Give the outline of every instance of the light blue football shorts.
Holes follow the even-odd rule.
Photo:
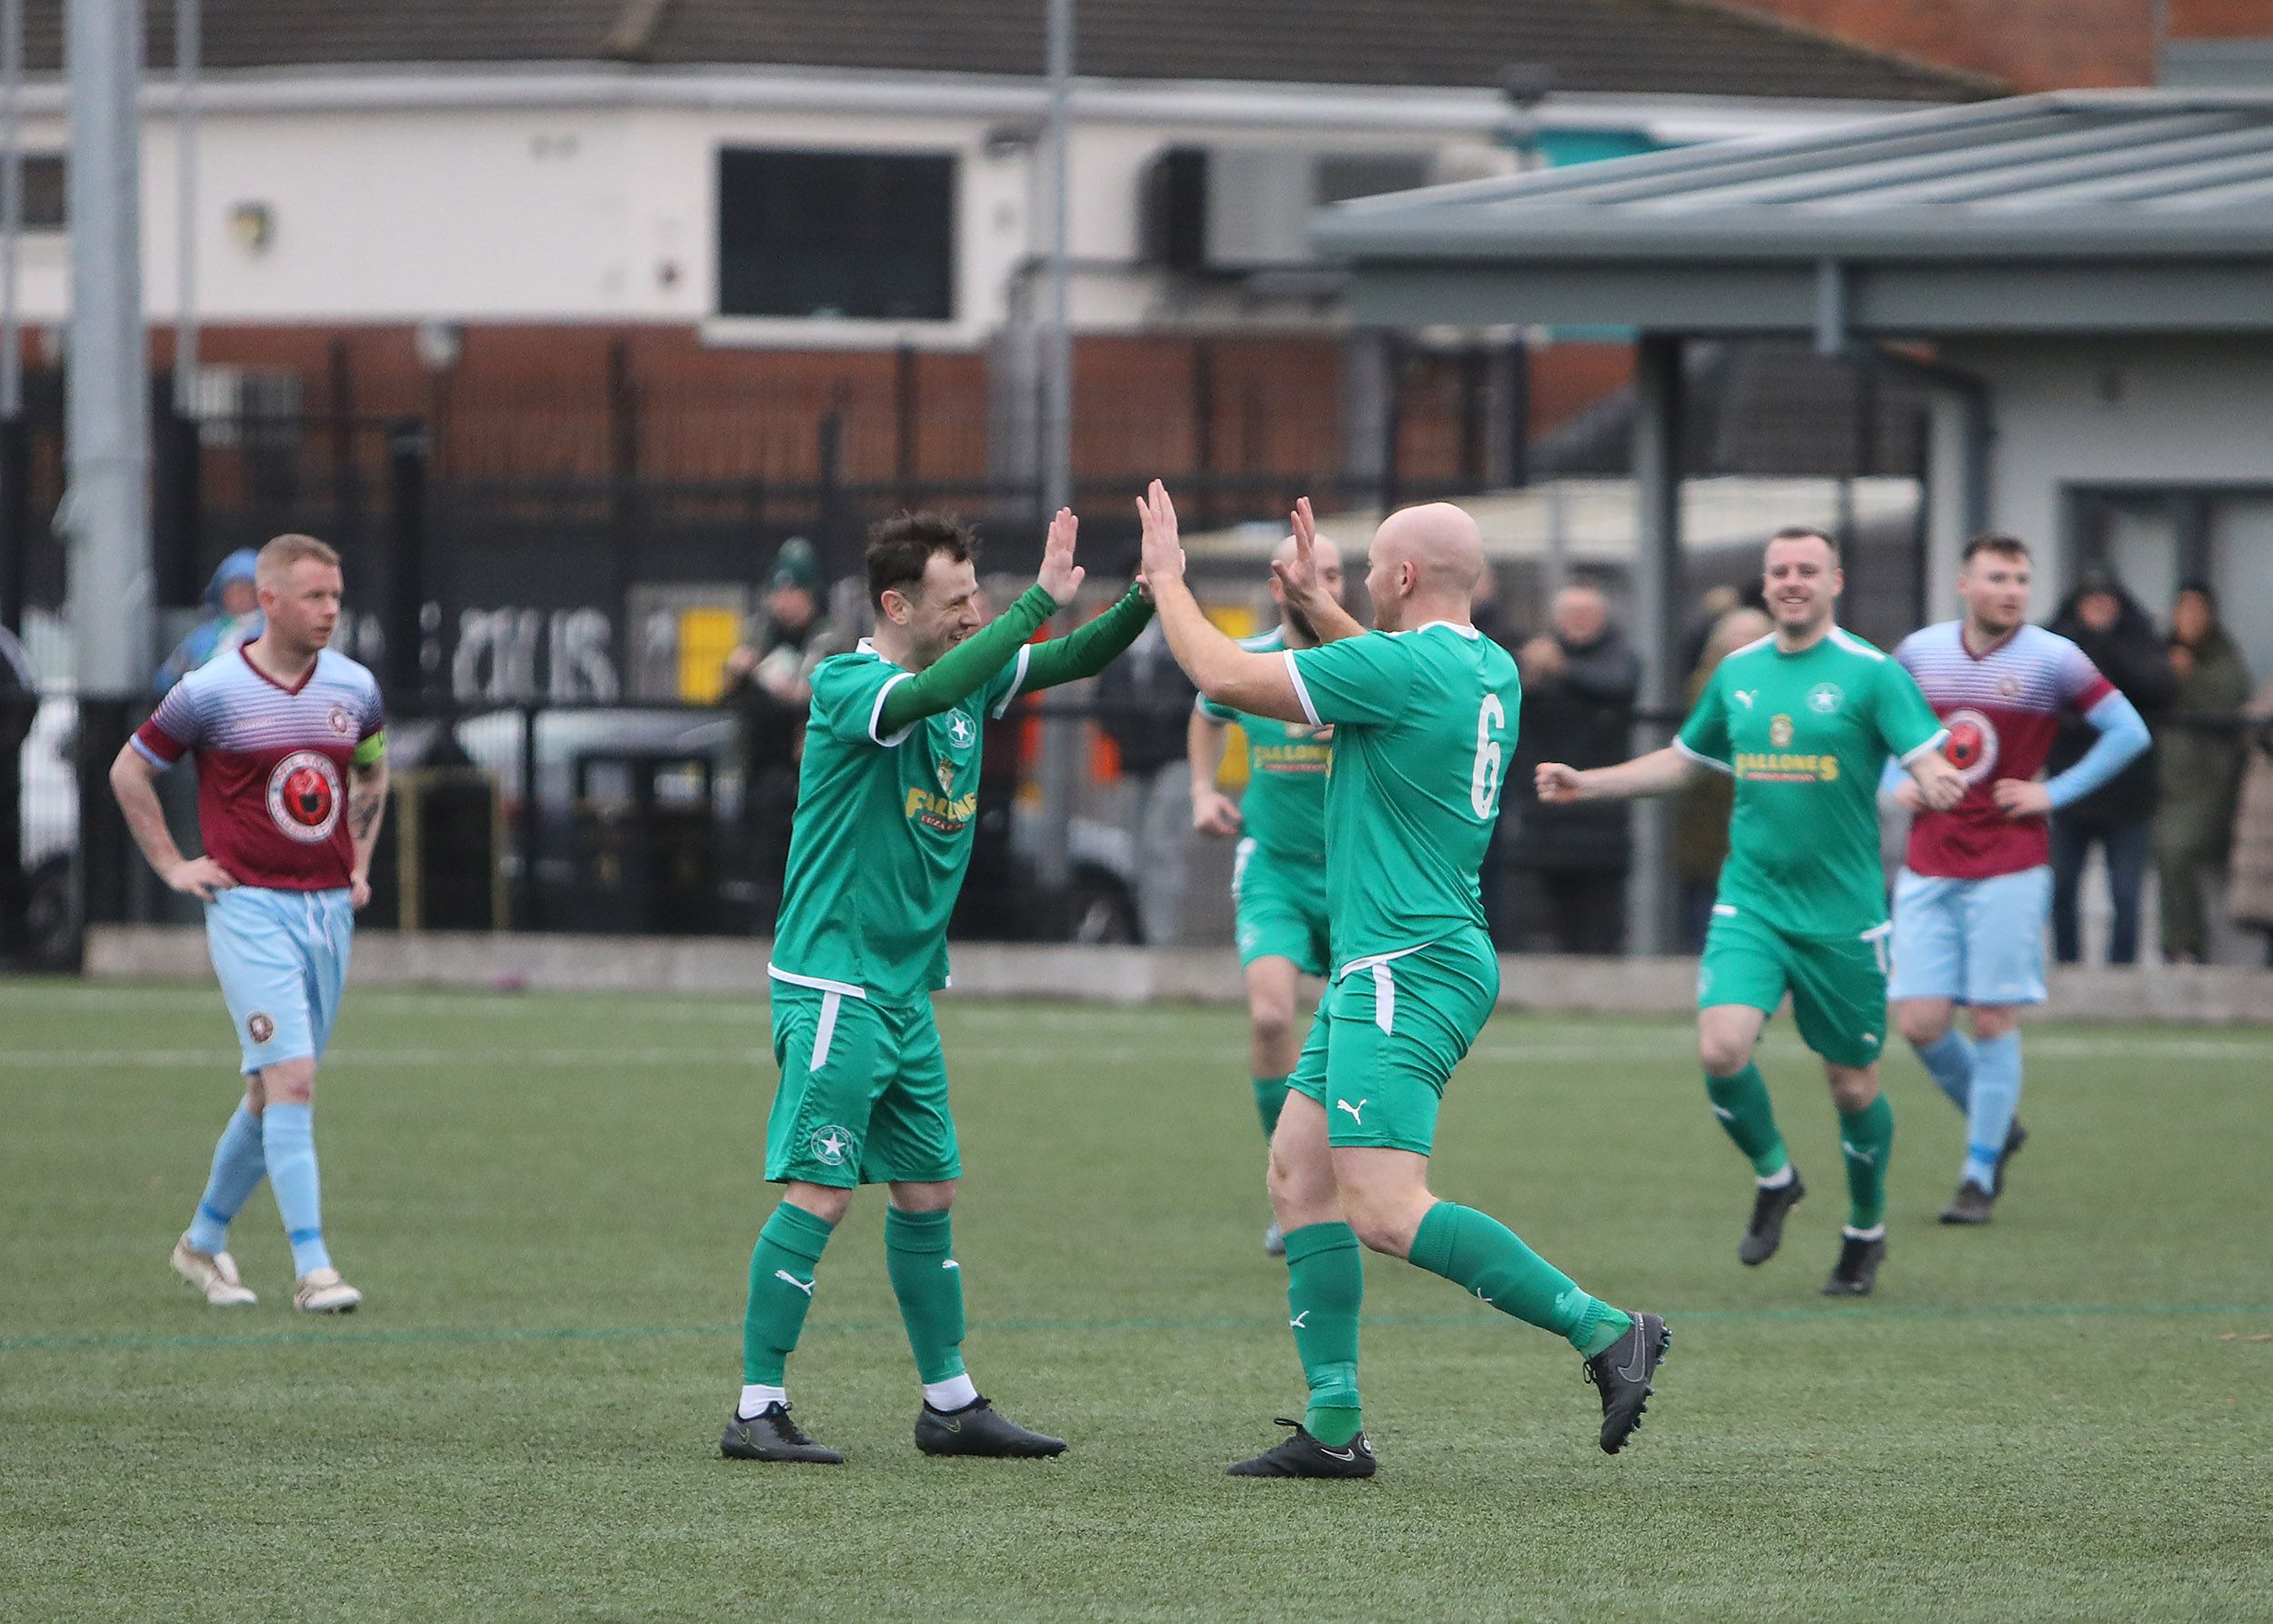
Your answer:
[[[354,924],[349,889],[304,891],[239,886],[220,893],[205,909],[210,955],[242,1052],[242,1071],[248,1075],[288,1060],[323,1056],[335,1023],[349,967]]]
[[[2044,937],[2051,896],[2051,871],[2046,865],[2008,874],[1973,879],[1923,876],[1904,867],[1896,883],[1893,915],[1891,1000],[1944,997],[1972,1007],[2041,1004],[2046,997]]]

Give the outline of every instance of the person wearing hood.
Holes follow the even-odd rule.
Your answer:
[[[827,610],[819,560],[811,542],[795,536],[783,544],[768,572],[760,612],[750,619],[743,641],[726,658],[719,703],[736,714],[745,774],[743,817],[757,889],[758,927],[767,929],[780,901],[796,799],[800,753],[815,670],[826,658],[853,651],[855,640]]]
[[[260,636],[264,622],[258,605],[255,577],[257,555],[254,549],[245,546],[229,553],[217,566],[203,595],[203,602],[212,613],[185,637],[153,676],[153,691],[162,698],[186,675]]]
[[[2140,901],[2158,797],[2158,752],[2153,745],[2098,789],[2053,813],[2050,823],[2055,955],[2060,964],[2077,964],[2082,956],[2078,901],[2081,876],[2093,844],[2104,848],[2113,916],[2108,955],[2111,965],[2131,965],[2137,961]],[[2152,618],[2114,576],[2102,569],[2085,571],[2049,628],[2074,642],[2155,729],[2178,695],[2178,677]],[[2083,758],[2098,737],[2090,724],[2071,715],[2064,717],[2045,768],[2054,777]]]
[[[2204,582],[2187,582],[2178,590],[2171,613],[2168,655],[2178,682],[2173,710],[2181,717],[2224,717],[2223,722],[2175,720],[2164,729],[2154,842],[2159,887],[2160,947],[2166,962],[2204,962],[2209,950],[2202,883],[2204,869],[2225,867],[2230,848],[2246,746],[2240,728],[2230,722],[2250,699],[2251,679],[2241,655],[2219,620],[2215,591]]]

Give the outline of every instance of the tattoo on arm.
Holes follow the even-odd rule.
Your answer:
[[[351,771],[347,813],[351,837],[359,847],[367,848],[374,839],[386,806],[388,784],[387,775],[383,762]]]

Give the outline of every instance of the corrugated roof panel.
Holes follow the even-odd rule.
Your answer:
[[[2273,179],[2256,179],[2221,186],[2199,188],[2174,197],[2150,199],[2138,206],[2140,215],[2192,215],[2228,211],[2237,214],[2247,212],[2263,214],[2268,205],[2273,203]]]
[[[1626,260],[1655,245],[1677,256],[1721,254],[1739,259],[1921,254],[1973,259],[2004,251],[2056,256],[2273,254],[2273,95],[2246,93],[2066,92],[1881,119],[1799,139],[1734,143],[1588,165],[1573,175],[1532,175],[1335,210],[1323,240],[1331,251],[1337,224],[1361,258],[1425,258],[1442,251],[1470,260],[1501,244],[1513,258],[1541,252],[1565,264],[1595,252]]]
[[[1957,178],[2012,170],[2027,164],[2127,145],[2138,138],[2128,125],[2096,125],[2086,121],[2017,125],[1988,138],[1943,142],[1927,150],[1890,155],[1856,155],[1859,161],[1823,165],[1770,180],[1729,186],[1697,186],[1666,203],[1687,210],[1737,206],[1817,205],[1845,198],[1865,207],[1918,185],[1947,185]],[[2215,130],[2225,126],[2221,121],[2205,115],[2187,127]]]
[[[2032,161],[1994,163],[1969,169],[1952,168],[1943,174],[1841,200],[1836,206],[1847,209],[1984,203],[1998,200],[2019,201],[2042,191],[2066,190],[2069,183],[2129,177],[2260,147],[2266,139],[2264,128],[2226,116],[2206,122],[2199,119],[2160,121],[2146,127],[2108,129],[2101,142],[2053,155],[2040,154]]]
[[[2021,212],[2077,206],[2144,203],[2250,181],[2261,175],[2273,175],[2273,127],[2260,127],[2237,133],[2226,155],[2188,163],[2173,162],[2053,185],[2038,186],[2021,194],[1987,200],[1979,206],[1984,211]]]

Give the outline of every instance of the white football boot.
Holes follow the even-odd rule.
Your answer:
[[[294,1300],[295,1308],[304,1312],[337,1314],[354,1311],[363,1300],[361,1291],[344,1281],[335,1268],[325,1267],[310,1270],[296,1280]]]
[[[207,1253],[191,1247],[186,1232],[172,1249],[171,1267],[184,1280],[199,1289],[209,1305],[219,1307],[243,1307],[256,1304],[256,1294],[244,1285],[232,1258],[227,1252]]]

